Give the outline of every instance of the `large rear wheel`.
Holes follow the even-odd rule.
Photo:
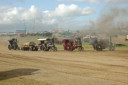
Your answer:
[[[67,51],[73,51],[74,50],[72,46],[67,46]]]
[[[13,43],[13,49],[16,50],[18,49],[18,47],[17,43]]]
[[[102,47],[101,44],[97,44],[96,47],[97,52],[98,51],[102,51]]]

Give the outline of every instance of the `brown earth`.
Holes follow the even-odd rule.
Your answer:
[[[20,51],[8,50],[7,47],[7,43],[1,42],[0,45],[0,83],[4,80],[15,79],[24,79],[40,81],[50,83],[50,85],[128,85],[128,50],[109,51],[105,51],[99,52],[91,50],[86,50],[86,48],[84,52],[70,52],[59,50],[61,51],[53,52],[44,52],[40,51],[36,52],[28,51]]]

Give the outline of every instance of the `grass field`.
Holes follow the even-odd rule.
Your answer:
[[[32,80],[30,79],[31,80],[27,79],[18,78],[20,79],[15,78],[17,79],[2,80],[4,81],[1,82],[0,80],[0,85],[51,85],[51,84],[39,81]]]

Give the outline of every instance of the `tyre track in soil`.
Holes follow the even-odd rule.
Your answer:
[[[44,62],[47,63],[47,62],[56,63],[58,64],[58,63],[66,62],[65,64],[67,64],[69,66],[69,64],[71,64],[74,63],[76,67],[78,66],[82,68],[86,67],[87,65],[83,65],[83,64],[75,64],[75,63],[89,63],[89,64],[96,64],[97,65],[107,66],[107,67],[123,67],[125,68],[128,69],[128,66],[123,66],[123,65],[115,65],[114,64],[112,65],[112,64],[103,64],[103,63],[98,63],[98,62],[94,63],[94,62],[88,62],[87,61],[85,62],[85,61],[76,61],[76,60],[64,60],[64,59],[55,59],[56,58],[36,57],[36,58],[31,58],[26,56],[24,57],[20,55],[20,57],[16,57],[19,56],[19,55],[15,55],[15,57],[12,58],[19,58],[19,59],[24,59],[24,60],[31,60],[31,61],[34,60],[33,62],[36,62],[37,61],[38,62],[38,61],[43,61]],[[92,70],[96,69],[95,67],[93,67],[90,65],[90,66],[88,65],[89,67],[92,67]],[[97,69],[97,70],[103,70],[106,71],[107,69]],[[6,54],[6,55],[12,55],[12,54]],[[119,72],[119,73],[123,73],[123,72]],[[69,64],[67,64],[67,61]],[[5,56],[4,54],[3,56]],[[39,60],[42,59],[42,60]],[[35,61],[35,60],[37,60]],[[93,68],[95,68],[93,69]],[[10,57],[9,57],[10,58]],[[58,63],[57,63],[58,62]],[[117,72],[118,73],[118,72]]]
[[[41,60],[36,57],[35,59],[31,58],[26,57],[28,56],[22,57],[24,56],[16,57],[20,55],[10,56],[9,55],[11,54],[8,54],[9,57],[6,56],[6,55],[2,55],[6,57],[3,58],[13,58],[14,60],[14,58],[18,60],[19,59],[21,59],[25,61],[29,61],[28,60],[36,63],[39,62],[39,61],[47,64],[48,63],[53,63],[54,65],[58,65],[58,63],[62,63],[60,64],[63,65],[69,66],[73,63],[75,64],[71,66],[75,67],[84,68],[85,70],[85,67],[89,66],[90,68],[90,70],[105,71],[107,71],[107,69],[103,69],[99,68],[100,69],[90,66],[92,65],[88,66],[90,65],[76,64],[74,63],[79,62],[94,64],[106,66],[110,67],[108,66],[117,67],[125,67],[127,70],[128,68],[127,66],[117,65],[106,64],[98,63],[89,62],[79,61],[63,60],[61,59],[52,59],[54,58],[50,59],[52,58],[47,58],[41,57]],[[70,64],[66,63],[63,63],[61,62],[65,62],[68,61],[69,63]],[[122,72],[116,72],[119,73],[124,73]]]
[[[73,64],[69,64],[62,62],[64,60],[60,61],[61,59],[56,60],[58,59],[53,60],[55,59],[50,59],[50,62],[48,58],[41,58],[41,60],[36,58],[32,59],[33,58],[28,58],[27,56],[23,56],[13,55],[8,54],[6,55],[1,55],[5,57],[1,57],[0,55],[1,58],[5,58],[13,60],[16,60],[17,62],[17,60],[29,62],[35,63],[37,64],[34,64],[31,66],[38,67],[37,65],[40,64],[42,64],[43,61],[43,64],[48,64],[45,66],[40,66],[47,69],[52,70],[59,72],[68,74],[73,75],[75,75],[85,77],[85,76],[88,77],[90,76],[84,75],[82,73],[82,75],[78,73],[74,72],[73,74],[73,72],[63,71],[61,69],[61,71],[54,68],[48,68],[48,65],[53,66],[57,65],[61,65],[62,67],[66,66],[71,68],[82,69],[87,69],[91,70],[95,72],[96,70],[96,72],[99,71],[102,73],[102,71],[109,72],[113,73],[114,75],[116,73],[118,76],[118,73],[121,74],[119,73],[126,75],[128,75],[127,73],[126,73],[118,72],[110,71],[105,69],[101,69],[87,65],[75,64],[77,62],[73,61],[72,60]],[[97,78],[105,80],[110,80],[123,83],[128,84],[127,82],[123,82],[119,80],[107,79],[108,78],[96,77],[91,76],[91,78]],[[64,61],[66,61],[65,59]],[[10,63],[12,63],[11,61]],[[15,64],[14,62],[13,64]]]
[[[8,57],[4,55],[3,56],[5,56],[4,58],[15,58],[15,59],[22,59],[22,60],[26,60],[27,61],[29,60],[29,61],[36,62],[37,63],[38,61],[42,62],[42,61],[46,63],[48,62],[48,63],[50,62],[58,65],[58,63],[62,63],[63,61],[68,61],[69,62],[69,64],[66,63],[64,63],[64,65],[67,64],[67,66],[69,66],[69,64],[76,63],[76,62],[90,63],[91,64],[103,65],[103,66],[112,66],[112,67],[125,67],[126,69],[128,69],[128,67],[127,66],[122,66],[122,65],[111,65],[111,64],[102,64],[102,63],[84,62],[84,61],[71,61],[71,60],[62,60],[62,59],[44,58],[44,57],[42,57],[38,59],[37,57],[34,59],[33,58],[28,58],[27,56],[24,57],[23,56],[20,56],[20,57],[16,57],[20,55],[10,56],[10,57]],[[77,67],[77,66],[81,68],[83,68],[86,67],[87,65],[83,65],[83,64],[75,64],[74,67],[76,66]],[[96,70],[103,70],[103,71],[106,71],[106,69],[97,69],[95,67],[89,66],[89,67],[92,67],[91,70],[93,70],[96,69]],[[122,73],[122,72],[119,72],[119,73]],[[10,54],[7,55],[9,56]],[[39,60],[42,59],[42,60]],[[57,62],[59,62],[57,63]],[[63,65],[61,64],[61,65]],[[94,68],[94,69],[93,69]]]

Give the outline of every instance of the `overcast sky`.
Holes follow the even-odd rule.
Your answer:
[[[122,6],[127,3],[128,3],[128,0],[0,0],[0,32],[7,31],[13,31],[21,29],[25,29],[25,28],[29,31],[39,31],[48,30],[52,30],[56,28],[64,30],[73,30],[86,29],[90,25],[90,21],[95,21],[99,18],[101,11],[104,7],[108,7],[105,5],[121,4]]]

